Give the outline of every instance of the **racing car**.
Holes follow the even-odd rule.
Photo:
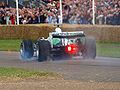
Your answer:
[[[31,41],[33,40],[24,40],[21,42],[20,49],[20,54],[23,60],[24,59],[29,59],[33,57],[36,57],[39,62],[46,61],[50,59],[55,60],[53,59],[60,58],[71,58],[75,56],[81,56],[85,59],[95,59],[96,55],[96,42],[94,38],[92,37],[88,37],[90,38],[86,37],[86,36],[83,31],[77,31],[75,32],[51,32],[49,33],[49,37],[46,39],[42,37],[37,40],[33,42]]]

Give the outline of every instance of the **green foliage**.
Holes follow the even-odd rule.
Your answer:
[[[24,78],[35,77],[48,76],[54,76],[56,75],[50,72],[40,71],[42,72],[31,71],[23,69],[17,68],[8,68],[0,67],[0,77],[17,77]]]
[[[21,40],[0,40],[0,51],[19,51],[20,44]]]
[[[113,43],[107,42],[108,43],[103,42],[105,43],[97,43],[97,54],[98,56],[102,56],[111,57],[120,58],[120,43],[118,42],[119,43],[115,43],[111,42]]]

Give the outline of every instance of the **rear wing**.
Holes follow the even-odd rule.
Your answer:
[[[53,41],[52,43],[53,38],[63,38],[61,39],[65,38],[69,38],[70,39],[71,38],[84,37],[85,35],[83,31],[78,31],[74,32],[60,32],[62,33],[53,32],[49,33],[48,41],[49,40],[51,44],[51,47],[53,47]]]
[[[64,32],[58,33],[54,32],[50,33],[50,36],[53,38],[69,38],[80,37],[85,36],[83,31],[78,31],[76,32]]]

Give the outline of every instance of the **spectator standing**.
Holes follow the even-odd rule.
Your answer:
[[[5,15],[6,14],[2,14],[1,18],[2,22],[2,24],[6,24]]]
[[[46,23],[52,24],[52,21],[53,17],[52,13],[48,13],[46,20]]]
[[[35,24],[39,23],[39,20],[37,15],[34,15],[33,20],[33,22],[31,23]]]
[[[2,13],[0,11],[0,24],[2,24]]]
[[[6,21],[6,24],[9,25],[10,23],[10,19],[9,12],[5,14],[7,15],[4,17]]]
[[[40,23],[45,23],[46,19],[47,18],[43,12],[41,12],[40,17]]]
[[[11,24],[13,24],[14,26],[15,22],[15,17],[16,16],[12,15],[10,17]]]

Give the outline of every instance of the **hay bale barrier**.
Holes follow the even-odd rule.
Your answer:
[[[54,25],[50,24],[33,24],[29,25],[18,25],[20,26],[14,25],[8,25],[10,26],[4,25],[0,25],[0,39],[32,39],[34,40],[39,38],[40,37],[46,37],[44,38],[48,37],[49,32],[50,32],[54,31],[55,27]],[[120,42],[120,26],[104,25],[77,25],[71,24],[73,25],[67,24],[63,24],[61,27],[63,31],[84,31],[87,36],[93,36],[95,37],[97,41],[108,42]]]

